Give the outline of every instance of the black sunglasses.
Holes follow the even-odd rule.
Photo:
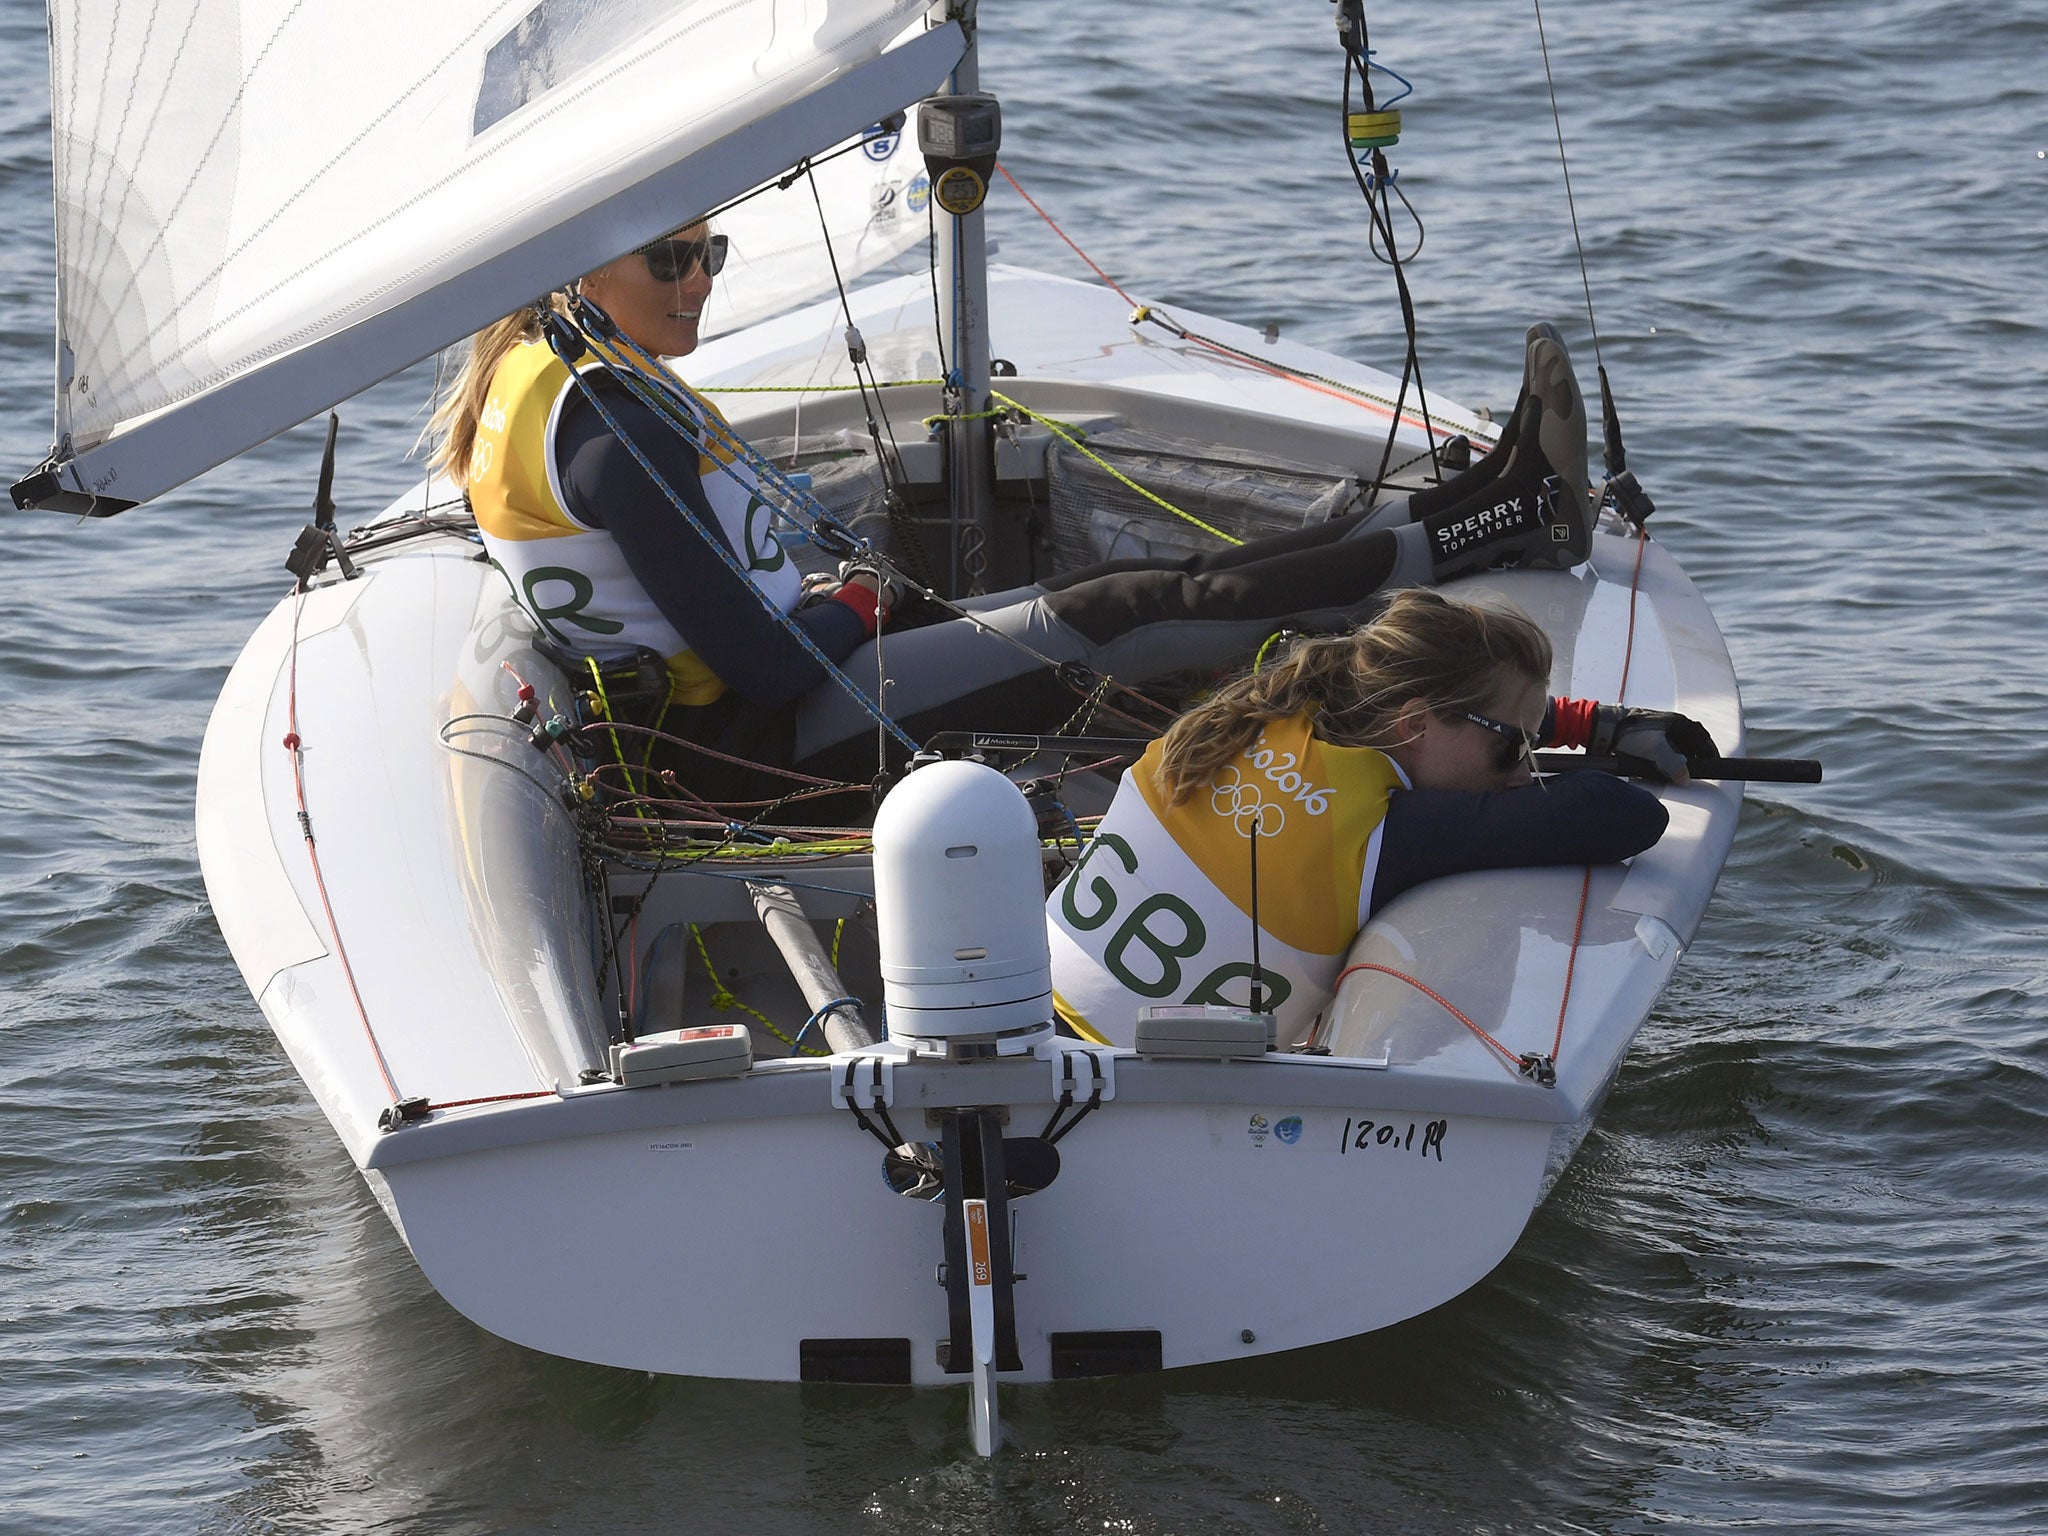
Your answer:
[[[708,275],[716,277],[725,265],[729,244],[728,236],[721,234],[714,234],[693,240],[665,238],[638,248],[638,253],[644,257],[650,274],[657,282],[675,282],[687,277],[700,263]]]
[[[1472,711],[1462,711],[1461,718],[1495,733],[1499,739],[1496,745],[1496,767],[1500,771],[1509,773],[1530,759],[1534,743],[1529,733],[1521,728]]]

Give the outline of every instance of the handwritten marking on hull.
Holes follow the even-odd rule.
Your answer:
[[[1448,1125],[1447,1118],[1423,1122],[1379,1122],[1363,1117],[1346,1119],[1339,1141],[1340,1156],[1358,1153],[1396,1154],[1403,1153],[1442,1162]],[[1418,1127],[1421,1133],[1418,1145]]]

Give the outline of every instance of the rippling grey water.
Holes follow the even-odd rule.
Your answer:
[[[1603,342],[1660,533],[1713,602],[1739,663],[1757,752],[1825,758],[1824,787],[1755,793],[1716,903],[1578,1162],[1509,1260],[1474,1292],[1410,1324],[1330,1349],[1150,1380],[1019,1391],[1008,1400],[1015,1450],[990,1468],[971,1461],[956,1397],[659,1380],[535,1356],[478,1332],[429,1292],[275,1046],[211,925],[191,843],[191,782],[206,711],[239,643],[281,589],[279,562],[309,503],[318,441],[303,428],[151,508],[99,526],[17,514],[0,519],[0,681],[0,1532],[1050,1531],[1880,1531],[1907,1517],[1947,1532],[2048,1529],[2048,902],[2048,625],[2043,271],[2048,269],[2048,14],[2021,2],[1705,0],[1682,8],[1589,0],[1546,13]],[[1126,289],[1380,360],[1396,316],[1330,140],[1340,76],[1325,0],[988,1],[985,79],[1006,98],[1007,164]],[[1591,367],[1531,10],[1399,3],[1372,12],[1381,58],[1417,82],[1396,164],[1429,232],[1414,275],[1431,386],[1504,406],[1527,322],[1554,316]],[[39,17],[0,11],[0,469],[25,470],[48,442],[48,126]],[[425,384],[413,376],[345,408],[346,518],[397,492]],[[1012,198],[996,202],[1003,259],[1070,273],[1073,257]]]

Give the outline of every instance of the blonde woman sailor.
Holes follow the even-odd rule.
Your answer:
[[[1228,684],[1187,714],[1128,771],[1083,858],[1047,902],[1056,1008],[1069,1031],[1099,1042],[1132,1045],[1138,1007],[1154,1002],[1244,1005],[1250,1000],[1251,838],[1258,837],[1260,974],[1281,1042],[1299,1041],[1331,998],[1343,957],[1374,909],[1427,879],[1475,869],[1620,861],[1655,843],[1667,822],[1657,796],[1611,774],[1584,771],[1534,783],[1529,752],[1536,745],[1586,745],[1601,753],[1713,752],[1705,729],[1685,718],[1544,696],[1552,654],[1545,634],[1515,609],[1414,590],[1397,593],[1377,620],[1347,635],[1298,640],[1281,658]],[[1683,782],[1684,765],[1666,759],[1670,778]]]

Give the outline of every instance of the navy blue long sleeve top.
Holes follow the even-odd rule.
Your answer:
[[[1655,844],[1668,824],[1668,813],[1656,795],[1634,783],[1595,770],[1561,774],[1515,789],[1489,793],[1420,789],[1396,790],[1390,798],[1370,905],[1374,912],[1406,890],[1431,879],[1472,870],[1617,862]]]
[[[731,689],[749,703],[770,707],[794,701],[826,678],[824,670],[768,608],[758,593],[718,557],[578,390],[569,392],[554,441],[569,509],[585,523],[608,531],[651,600],[694,653]],[[729,546],[703,492],[697,451],[666,421],[614,380],[596,377],[606,407],[668,485],[690,507],[709,537]],[[841,661],[867,637],[860,617],[839,602],[812,602],[788,616],[834,663]]]

